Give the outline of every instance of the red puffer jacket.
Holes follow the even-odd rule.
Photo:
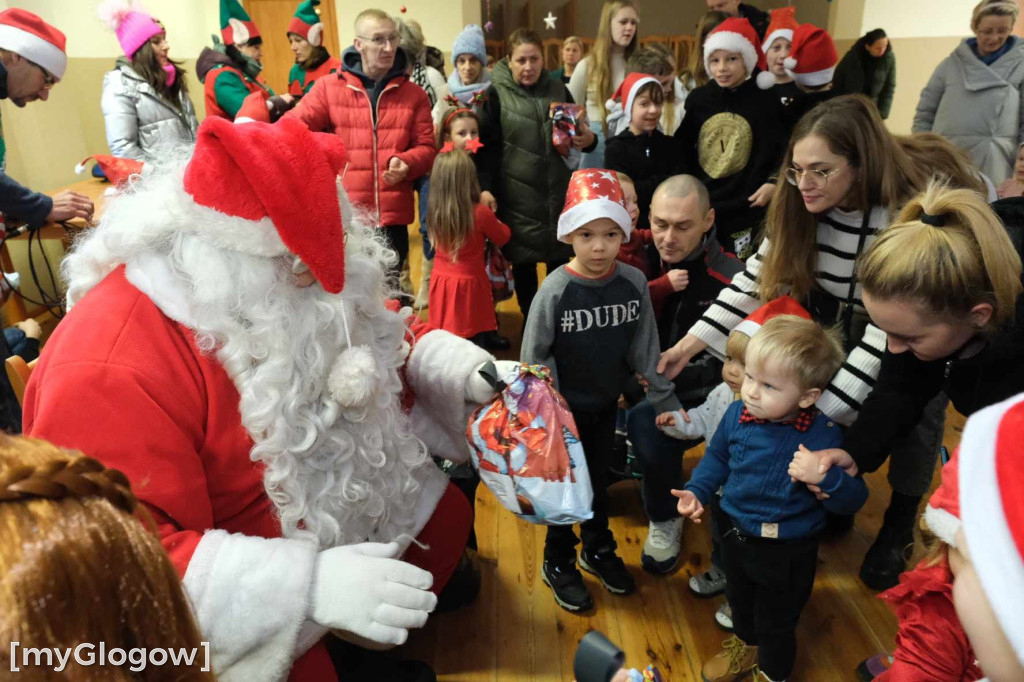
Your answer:
[[[412,182],[430,171],[436,154],[430,105],[425,91],[402,74],[392,76],[377,99],[376,127],[371,109],[371,98],[358,74],[351,72],[347,58],[344,70],[316,81],[313,87],[286,116],[299,119],[316,132],[334,132],[343,138],[350,161],[342,181],[350,200],[367,211],[377,227],[410,224],[415,220]],[[382,179],[390,161],[395,156],[409,165],[409,172],[402,182],[389,187]]]

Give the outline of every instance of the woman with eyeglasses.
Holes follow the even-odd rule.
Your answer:
[[[124,53],[104,79],[101,102],[110,154],[149,163],[159,158],[159,148],[181,143],[194,143],[198,120],[188,93],[183,68],[169,58],[169,46],[164,26],[146,13],[133,9],[131,3],[124,0],[108,0],[98,10],[101,17],[116,35]]]
[[[1017,145],[1024,140],[1024,52],[1021,41],[1011,34],[1020,10],[1016,1],[1010,0],[983,0],[974,9],[971,25],[975,37],[966,39],[938,66],[921,94],[913,124],[913,132],[937,132],[968,152],[979,167],[997,186],[1012,175]]]
[[[662,355],[661,368],[671,379],[699,352],[708,349],[722,358],[729,332],[760,304],[786,293],[801,301],[818,322],[826,325],[841,324],[850,356],[816,406],[839,423],[850,424],[871,389],[886,347],[885,333],[868,323],[854,266],[859,255],[865,252],[908,200],[924,188],[935,168],[949,169],[952,183],[983,193],[984,185],[971,168],[961,172],[952,162],[955,151],[931,152],[939,162],[925,164],[923,148],[912,141],[903,141],[888,132],[873,103],[862,95],[842,96],[820,104],[799,121],[790,140],[781,171],[786,181],[779,183],[767,213],[764,238],[757,252],[686,336]],[[903,547],[913,542],[913,527],[919,500],[928,492],[943,431],[945,400],[937,397],[929,406],[913,437],[896,447],[888,476],[894,492],[879,538],[868,553],[861,571],[862,580],[877,590],[893,586],[904,567]],[[849,527],[850,521],[832,520],[833,528]]]

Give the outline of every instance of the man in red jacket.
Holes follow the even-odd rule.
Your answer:
[[[314,131],[334,132],[343,138],[350,162],[342,180],[350,198],[358,207],[367,212],[377,228],[384,229],[389,242],[399,256],[399,262],[392,272],[396,277],[409,253],[408,224],[414,221],[413,181],[430,172],[436,152],[430,103],[423,89],[411,82],[406,75],[407,57],[399,47],[397,28],[389,16],[381,10],[369,9],[360,13],[356,20],[354,46],[342,52],[342,69],[337,75],[319,79],[310,91],[286,117],[299,119]]]
[[[427,454],[466,460],[465,424],[473,408],[494,394],[476,371],[492,357],[468,341],[428,327],[384,301],[384,263],[390,255],[374,237],[374,227],[353,216],[336,180],[348,160],[338,137],[313,133],[296,121],[237,124],[212,116],[200,126],[192,158],[152,172],[109,202],[101,222],[67,259],[69,312],[45,347],[25,394],[25,433],[82,451],[129,476],[136,494],[154,516],[165,548],[180,573],[219,679],[332,681],[337,678],[322,639],[328,629],[352,641],[391,646],[404,643],[409,629],[422,626],[462,555],[472,519],[469,505]]]

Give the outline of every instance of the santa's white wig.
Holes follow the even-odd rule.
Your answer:
[[[246,222],[195,204],[182,187],[187,154],[180,151],[160,167],[153,168],[108,203],[99,225],[81,238],[63,264],[69,308],[119,265],[126,264],[126,275],[170,317],[193,329],[199,350],[216,356],[239,391],[241,420],[254,442],[250,459],[263,465],[265,489],[276,507],[285,537],[314,534],[322,548],[367,540],[387,541],[415,534],[414,512],[426,474],[420,467],[434,467],[423,444],[412,435],[397,398],[403,387],[398,373],[408,353],[402,316],[385,308],[385,269],[396,262],[396,255],[385,246],[370,223],[353,210],[343,191],[338,189],[346,235],[344,291],[332,296],[317,285],[302,289],[294,284],[295,256],[260,257],[223,247],[212,236]],[[347,315],[351,346],[367,346],[375,361],[377,378],[362,405],[345,407],[329,394],[328,377],[339,354],[348,346],[344,319]]]

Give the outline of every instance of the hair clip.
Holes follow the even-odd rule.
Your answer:
[[[448,141],[443,145],[439,151],[440,154],[443,154],[452,152],[456,149],[454,144],[452,141]]]
[[[476,116],[475,112],[471,109],[467,108],[465,106],[455,109],[448,114],[444,121],[443,128],[446,132],[449,125],[455,116],[461,113],[471,113],[474,117]]]
[[[445,95],[445,102],[452,106],[457,108],[461,106],[462,102],[455,96],[451,94]]]
[[[923,223],[935,227],[943,227],[946,223],[946,214],[941,214],[935,215],[922,211],[918,219]]]
[[[486,92],[487,91],[482,89],[472,94],[471,101],[474,104],[481,104],[487,101],[488,99]]]

